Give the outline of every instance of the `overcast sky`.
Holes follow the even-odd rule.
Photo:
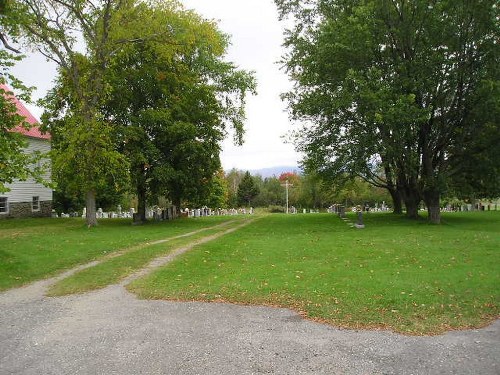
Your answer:
[[[231,44],[227,58],[241,68],[255,71],[258,83],[257,95],[248,98],[246,109],[247,114],[245,144],[240,147],[233,146],[231,138],[225,141],[221,158],[224,169],[236,168],[245,170],[279,166],[296,166],[299,158],[292,144],[285,144],[282,138],[292,127],[285,110],[285,105],[278,96],[289,89],[291,85],[277,63],[282,53],[283,25],[278,21],[276,9],[273,0],[183,0],[184,7],[194,10],[205,18],[218,21],[220,29],[231,36]],[[32,97],[36,99],[41,98],[50,87],[56,69],[41,56],[31,56],[14,68],[14,72],[25,84],[39,88]],[[43,110],[32,106],[28,106],[35,116],[39,117]]]

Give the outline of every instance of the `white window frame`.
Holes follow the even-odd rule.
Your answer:
[[[0,197],[1,200],[5,200],[4,209],[5,210],[0,211],[0,215],[5,215],[9,213],[9,206],[8,197]]]
[[[32,212],[39,212],[40,210],[40,197],[38,196],[33,196],[32,199]]]

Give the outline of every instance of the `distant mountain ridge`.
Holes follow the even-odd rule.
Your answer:
[[[249,170],[250,174],[255,175],[259,175],[263,177],[264,178],[271,177],[275,176],[278,177],[283,173],[290,172],[294,172],[298,174],[302,172],[300,168],[299,167],[295,165],[296,166],[279,166],[259,169]]]

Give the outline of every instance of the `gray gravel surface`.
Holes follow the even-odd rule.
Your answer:
[[[47,280],[0,294],[0,374],[263,374],[500,374],[500,320],[483,329],[451,332],[444,335],[431,337],[409,337],[385,331],[346,330],[308,321],[288,309],[253,307],[214,303],[187,303],[139,300],[119,285],[83,295],[54,298],[43,297],[44,289],[55,280]]]

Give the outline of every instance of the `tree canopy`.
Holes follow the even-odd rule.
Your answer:
[[[439,197],[446,191],[453,176],[465,172],[465,165],[456,162],[466,149],[468,153],[476,153],[477,139],[498,131],[498,116],[488,118],[487,113],[498,113],[499,94],[497,3],[492,0],[471,1],[461,0],[418,1],[388,0],[354,0],[304,1],[276,0],[282,17],[291,16],[296,20],[295,26],[287,34],[285,45],[288,49],[283,61],[295,85],[292,91],[284,95],[293,118],[307,120],[309,124],[296,135],[297,148],[305,153],[305,166],[325,176],[360,176],[375,185],[387,188],[396,202],[403,199],[409,217],[417,217],[418,204],[424,199],[432,222],[439,222]],[[476,173],[467,178],[477,178]]]
[[[64,129],[58,135],[61,153],[56,147],[54,151],[53,165],[55,169],[71,175],[71,182],[86,195],[87,216],[86,221],[89,226],[97,225],[95,201],[96,191],[108,180],[123,175],[127,167],[127,161],[117,150],[113,141],[113,128],[103,117],[100,110],[108,92],[104,75],[116,48],[125,41],[113,38],[112,31],[119,26],[117,22],[133,5],[133,1],[120,1],[106,0],[94,1],[25,0],[11,2],[17,14],[23,15],[18,24],[20,32],[26,44],[36,49],[49,60],[57,63],[61,78],[65,83],[65,91],[59,95],[68,101],[65,115],[66,119]]]
[[[94,193],[104,186],[96,183],[123,185],[123,175],[130,176],[133,191],[137,194],[139,203],[138,220],[144,221],[146,202],[157,200],[160,196],[167,197],[179,207],[181,200],[198,200],[211,194],[211,180],[215,178],[220,167],[220,143],[231,126],[234,130],[235,142],[242,143],[245,96],[256,88],[253,74],[239,69],[224,59],[229,38],[219,31],[215,23],[203,19],[193,12],[184,10],[177,2],[108,2],[112,9],[108,16],[107,30],[104,36],[99,26],[97,35],[107,38],[107,44],[102,46],[101,52],[77,56],[80,74],[95,81],[95,69],[105,66],[98,74],[103,92],[92,102],[95,115],[90,117],[91,123],[101,127],[96,132],[88,133],[89,125],[80,117],[82,98],[75,94],[75,86],[70,71],[60,69],[58,84],[47,98],[47,112],[45,117],[53,132],[58,133],[56,164],[61,174],[68,173],[72,176],[85,168],[67,155],[68,150],[92,147],[92,151],[102,158],[82,158],[81,163],[88,161],[90,166],[101,174],[92,177],[92,187],[85,182],[90,179],[84,174],[82,180],[72,179],[75,188],[91,189]],[[109,169],[100,168],[98,160],[104,160],[110,165]]]

